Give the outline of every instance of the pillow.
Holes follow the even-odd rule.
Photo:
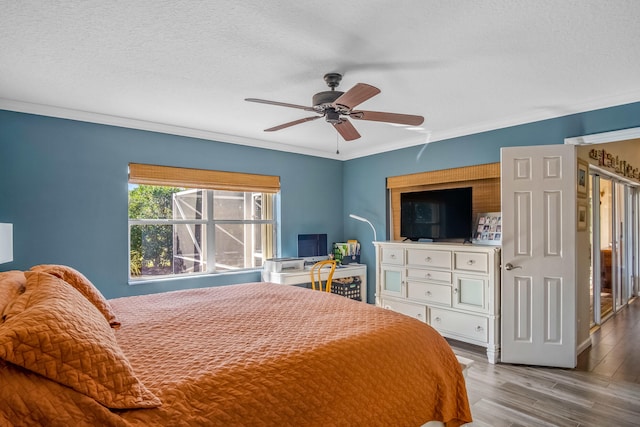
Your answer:
[[[38,265],[31,268],[30,271],[42,272],[50,274],[63,280],[75,288],[86,298],[95,305],[104,316],[112,327],[118,329],[120,325],[108,302],[96,287],[83,274],[71,267],[62,265]]]
[[[14,271],[0,272],[0,317],[7,306],[24,291],[24,287],[26,283],[26,279],[22,271],[12,270]]]
[[[46,273],[26,272],[26,289],[5,312],[5,321],[0,324],[0,358],[64,385],[94,399],[106,407],[114,409],[146,408],[159,406],[161,402],[136,377],[130,364],[117,343],[114,330],[105,322],[101,313],[75,289],[60,279]]]

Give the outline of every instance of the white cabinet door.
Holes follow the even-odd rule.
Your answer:
[[[502,358],[502,362],[574,368],[577,362],[576,347],[576,208],[576,179],[577,163],[574,145],[552,145],[551,146],[511,147],[501,149],[502,227],[502,296],[501,300],[502,338]]]
[[[381,266],[381,280],[380,287],[382,295],[400,297],[405,298],[404,273],[404,267],[385,266]]]
[[[480,312],[487,312],[488,308],[488,293],[489,287],[488,278],[481,276],[475,276],[459,274],[455,274],[453,286],[453,306],[456,308]]]

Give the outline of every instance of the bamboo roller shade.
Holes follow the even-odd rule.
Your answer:
[[[275,193],[280,190],[280,180],[278,176],[263,175],[243,173],[196,169],[164,166],[130,163],[129,168],[129,182],[137,184],[172,186],[191,188],[252,192]]]
[[[478,213],[487,212],[501,212],[500,175],[500,163],[487,164],[419,173],[387,178],[387,187],[390,191],[393,229],[393,240],[399,240],[405,236],[400,236],[400,202],[402,193],[420,191],[467,187],[472,187],[472,219],[476,218]]]

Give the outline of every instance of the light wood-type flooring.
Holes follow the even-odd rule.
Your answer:
[[[469,426],[580,426],[609,427],[640,426],[640,298],[636,298],[632,303],[606,322],[592,334],[592,346],[578,357],[578,366],[574,369],[549,368],[502,364],[490,365],[485,356],[485,349],[450,340],[454,353],[474,361],[467,371],[466,384],[474,422]]]

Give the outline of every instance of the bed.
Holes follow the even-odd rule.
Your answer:
[[[264,282],[196,289],[106,300],[82,274],[66,266],[35,266],[30,272],[0,272],[0,425],[97,426],[203,425],[214,426],[354,426],[419,426],[433,420],[455,427],[472,421],[461,366],[446,341],[428,325],[406,316],[329,293]]]

